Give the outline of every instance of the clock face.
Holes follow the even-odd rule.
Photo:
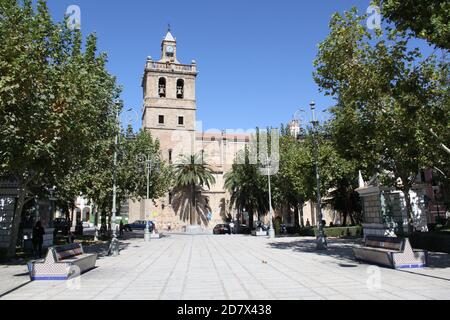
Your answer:
[[[174,51],[174,50],[173,46],[169,46],[171,45],[167,46],[166,51],[168,53],[173,53]]]

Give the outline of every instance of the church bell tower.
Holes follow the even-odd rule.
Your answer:
[[[144,100],[143,113],[143,128],[150,131],[153,137],[159,140],[163,158],[170,162],[175,162],[180,155],[193,154],[195,147],[196,98],[195,91],[197,72],[196,62],[192,60],[191,64],[182,64],[177,58],[177,42],[169,28],[161,44],[161,58],[155,62],[151,57],[147,58],[142,84]]]

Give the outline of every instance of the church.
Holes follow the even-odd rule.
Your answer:
[[[197,110],[196,99],[196,80],[198,73],[196,62],[192,60],[190,64],[184,64],[179,60],[177,42],[169,29],[161,44],[161,58],[156,61],[148,56],[142,80],[144,103],[142,111],[142,128],[150,132],[153,138],[159,140],[162,159],[171,164],[176,163],[182,155],[193,154],[202,154],[205,162],[213,169],[216,182],[210,189],[205,190],[202,194],[207,201],[204,205],[206,211],[212,214],[208,223],[210,227],[225,221],[230,217],[235,218],[237,212],[230,212],[229,207],[230,196],[224,189],[224,174],[231,169],[236,153],[244,149],[246,144],[250,142],[250,134],[245,133],[209,132],[201,132],[201,124],[197,122],[196,114]],[[129,201],[129,221],[150,219],[155,221],[159,228],[164,228],[170,223],[172,229],[179,230],[188,224],[188,220],[184,219],[179,204],[175,203],[173,194],[169,193],[164,198],[155,200]]]
[[[204,160],[213,170],[216,183],[201,193],[205,203],[198,204],[201,211],[199,216],[206,216],[210,213],[209,219],[201,221],[203,227],[212,228],[216,225],[224,222],[231,218],[236,219],[237,211],[230,208],[230,195],[224,188],[224,176],[231,168],[236,155],[239,151],[244,150],[251,138],[251,133],[223,131],[204,132],[196,117],[197,108],[196,99],[196,80],[198,73],[196,61],[192,60],[190,64],[183,64],[179,59],[176,39],[169,29],[161,44],[161,58],[157,61],[148,56],[142,80],[143,97],[144,101],[142,111],[142,128],[149,131],[154,139],[159,139],[162,159],[171,164],[175,164],[182,155],[201,154]],[[175,195],[170,192],[162,199],[154,199],[138,201],[129,200],[129,221],[144,220],[153,220],[157,225],[157,229],[165,229],[169,223],[172,230],[181,230],[190,223],[183,212],[183,205],[176,201]],[[304,207],[304,219],[314,224],[315,220],[314,205],[310,203]],[[275,213],[283,217],[283,222],[291,226],[294,222],[293,215],[290,209]],[[248,213],[242,213],[243,223],[248,224]],[[334,220],[327,214],[327,220]]]

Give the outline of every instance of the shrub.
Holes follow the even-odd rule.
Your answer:
[[[358,226],[354,226],[356,227],[342,227],[324,228],[325,235],[328,237],[358,237],[363,235],[363,231],[362,227]],[[317,237],[318,233],[318,231],[316,228],[315,230],[315,234]]]
[[[363,236],[363,228],[360,226],[354,226],[352,227],[332,227],[324,228],[324,230],[326,237],[359,237]],[[303,228],[299,231],[300,236],[317,236],[318,234],[318,229],[315,227],[306,227],[308,228]]]
[[[7,258],[7,249],[0,248],[0,261],[8,259]]]
[[[280,234],[281,232],[281,224],[280,220],[276,219],[275,221],[275,225],[274,226],[275,232],[276,234]]]
[[[299,232],[299,230],[295,227],[287,227],[286,229],[288,234],[295,234]]]
[[[447,218],[445,217],[437,217],[436,220],[437,224],[440,225],[445,226],[447,223]]]
[[[429,251],[450,253],[450,234],[447,232],[415,232],[409,236],[410,241],[413,248],[425,250]]]
[[[302,236],[315,236],[314,232],[314,228],[310,227],[304,227],[299,230],[299,235]]]

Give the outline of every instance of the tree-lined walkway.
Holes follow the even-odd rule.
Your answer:
[[[33,282],[3,297],[3,299],[192,299],[196,300],[217,299],[448,299],[450,295],[450,259],[448,254],[432,254],[431,261],[432,267],[421,270],[397,271],[380,267],[380,283],[376,281],[374,269],[365,264],[359,264],[353,260],[351,250],[355,242],[348,240],[330,240],[329,250],[321,252],[314,251],[314,238],[279,238],[275,240],[245,236],[193,236],[174,234],[163,238],[146,243],[140,238],[126,240],[127,245],[118,257],[103,257],[97,261],[98,268],[87,273],[77,280],[62,282]]]

